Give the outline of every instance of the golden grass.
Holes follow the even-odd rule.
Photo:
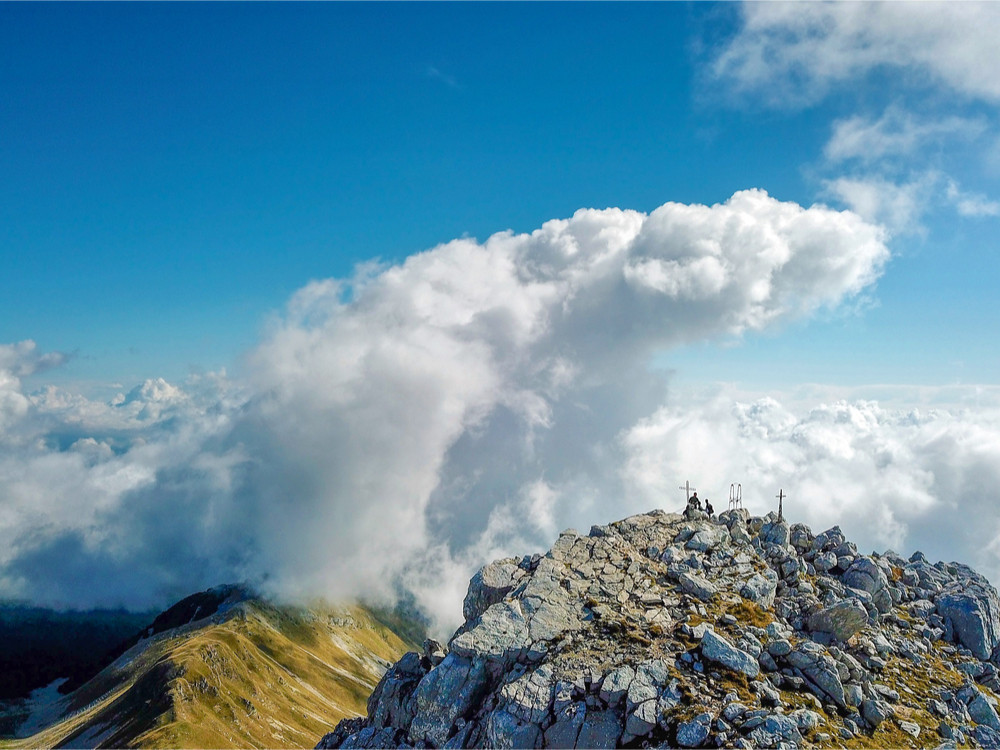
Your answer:
[[[342,718],[364,714],[368,697],[381,673],[375,657],[391,662],[416,645],[401,638],[374,615],[359,606],[311,614],[304,611],[253,603],[223,622],[205,625],[150,644],[124,671],[106,670],[74,694],[74,710],[112,690],[108,695],[76,717],[61,722],[25,740],[9,741],[8,748],[69,746],[105,724],[118,730],[102,738],[103,746],[157,748],[311,747]],[[333,616],[352,618],[354,626],[336,625]]]

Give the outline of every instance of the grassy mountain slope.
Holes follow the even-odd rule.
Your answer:
[[[278,606],[255,599],[245,599],[220,608],[209,616],[168,629],[142,640],[81,687],[59,701],[53,712],[54,722],[23,739],[2,743],[10,747],[149,747],[153,748],[310,747],[342,717],[363,714],[367,698],[387,664],[415,646],[397,635],[398,623],[360,606],[297,608]],[[185,620],[178,616],[171,625]]]

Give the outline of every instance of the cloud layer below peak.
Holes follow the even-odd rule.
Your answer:
[[[651,357],[678,343],[757,330],[833,306],[872,287],[888,259],[883,230],[850,213],[780,201],[753,189],[713,206],[668,203],[651,212],[584,209],[525,234],[499,233],[482,242],[460,238],[388,267],[363,269],[354,279],[313,282],[295,294],[284,317],[251,354],[245,379],[205,376],[180,386],[153,380],[103,405],[50,388],[29,396],[20,384],[34,355],[26,344],[1,350],[0,412],[2,524],[0,594],[65,605],[147,605],[237,577],[256,580],[288,595],[392,596],[404,587],[441,622],[454,621],[469,574],[487,558],[544,546],[564,524],[607,520],[644,507],[654,499],[630,486],[634,446],[629,437],[665,405],[666,382],[651,366]]]

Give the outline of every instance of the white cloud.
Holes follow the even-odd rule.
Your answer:
[[[753,93],[774,106],[798,106],[820,100],[833,88],[861,78],[870,73],[884,69],[902,70],[912,85],[939,84],[966,96],[991,102],[1000,101],[1000,63],[995,52],[996,39],[1000,36],[1000,6],[994,3],[921,3],[746,3],[740,6],[742,24],[738,33],[719,54],[712,65],[714,75],[730,83],[735,91]]]
[[[949,180],[946,190],[947,199],[954,204],[959,214],[968,217],[1000,216],[1000,202],[991,200],[982,194],[963,192],[954,180]]]
[[[938,175],[927,173],[908,182],[897,183],[880,176],[840,177],[823,182],[826,195],[841,202],[866,220],[884,225],[894,234],[912,234],[924,231],[922,220],[938,182]]]
[[[887,546],[906,554],[920,548],[933,559],[955,559],[969,563],[994,580],[1000,579],[1000,520],[996,518],[994,490],[1000,483],[1000,411],[994,398],[992,406],[968,411],[959,408],[923,410],[887,409],[865,401],[823,403],[798,412],[770,397],[747,402],[722,395],[695,403],[666,406],[621,435],[629,456],[624,469],[629,488],[652,504],[671,495],[678,476],[689,476],[703,495],[713,499],[717,510],[725,508],[730,483],[742,482],[744,505],[759,515],[777,506],[774,496],[780,487],[787,495],[784,508],[790,520],[806,522],[818,531],[838,523],[862,549],[884,550]]]
[[[29,594],[41,601],[80,604],[145,603],[245,575],[289,594],[392,596],[396,583],[405,583],[428,610],[451,602],[442,617],[454,624],[461,592],[476,565],[495,555],[544,547],[561,524],[606,521],[644,508],[644,497],[622,497],[619,471],[625,456],[618,436],[662,406],[666,382],[648,366],[652,354],[679,343],[756,330],[836,305],[871,288],[889,256],[882,229],[852,213],[779,201],[753,189],[715,206],[668,203],[649,214],[617,209],[577,211],[571,218],[549,221],[531,234],[498,233],[485,241],[455,240],[350,281],[315,281],[293,296],[286,314],[248,358],[249,376],[240,384],[218,375],[177,385],[155,379],[104,405],[51,388],[27,396],[14,376],[6,390],[16,402],[1,435],[14,446],[0,458],[0,566],[0,594]]]
[[[912,156],[931,142],[949,139],[973,139],[984,133],[987,127],[984,120],[953,116],[936,119],[923,119],[897,106],[891,106],[876,120],[864,116],[856,115],[834,122],[832,135],[824,148],[824,157],[833,162],[856,159],[869,164],[889,157]]]

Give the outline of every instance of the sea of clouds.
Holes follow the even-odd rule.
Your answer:
[[[679,510],[684,502],[678,484],[689,478],[723,510],[730,482],[742,482],[748,508],[765,513],[779,487],[790,495],[789,515],[821,529],[838,522],[862,547],[912,549],[970,562],[991,576],[1000,574],[1000,519],[991,511],[1000,477],[1000,412],[995,398],[974,408],[888,409],[871,400],[784,403],[780,393],[747,398],[723,390],[699,398],[679,398],[655,363],[676,345],[758,331],[846,304],[870,292],[889,259],[884,230],[851,212],[779,201],[756,189],[711,206],[668,203],[651,212],[585,209],[526,234],[498,233],[485,240],[455,239],[390,266],[364,265],[353,278],[311,282],[293,296],[285,313],[251,353],[242,376],[201,375],[179,385],[151,379],[105,404],[50,386],[28,393],[22,379],[63,363],[61,355],[39,353],[31,341],[0,347],[0,597],[21,597],[52,606],[155,606],[222,581],[249,580],[285,596],[363,597],[388,602],[405,590],[442,630],[460,621],[461,600],[474,569],[497,556],[545,550],[563,528],[603,523],[657,507]]]

